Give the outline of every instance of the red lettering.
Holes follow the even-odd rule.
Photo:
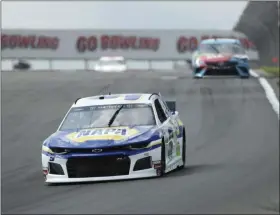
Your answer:
[[[149,38],[139,38],[139,49],[148,49],[150,44]]]
[[[78,37],[78,38],[76,42],[76,48],[78,52],[85,52],[87,50],[92,51],[96,50],[97,46],[97,38],[95,36],[87,37],[89,38],[82,36]]]
[[[186,37],[182,36],[177,40],[177,51],[180,53],[185,53],[188,49],[188,39]]]
[[[120,48],[120,42],[122,38],[121,36],[112,36],[110,42],[110,48],[115,50]]]
[[[101,38],[101,47],[104,51],[105,50],[109,48],[109,43],[110,39],[108,35],[103,35]]]
[[[59,45],[59,38],[57,37],[53,37],[55,38],[52,38],[51,48],[54,50],[58,49]]]
[[[141,49],[149,49],[154,50],[156,47],[156,42],[154,38],[140,38],[139,47]]]
[[[87,49],[90,51],[95,51],[97,48],[97,38],[94,36],[92,36],[88,38],[87,41]]]
[[[154,38],[156,39],[152,39],[151,48],[152,50],[157,51],[159,49],[160,45],[160,39],[158,38]]]
[[[28,48],[28,47],[30,43],[29,40],[30,42],[30,36],[24,36],[19,39],[19,44],[17,45],[21,48]]]
[[[129,49],[130,45],[130,37],[126,38],[120,36],[119,39],[120,37],[120,44],[119,45],[121,49]]]
[[[197,49],[198,45],[198,41],[196,37],[191,37],[189,41],[189,46],[191,51],[195,51],[193,50]]]
[[[103,50],[112,49],[114,50],[119,49],[146,49],[157,50],[159,47],[160,41],[158,38],[142,37],[137,38],[136,36],[129,36],[111,35],[102,35],[101,38],[101,47]]]
[[[36,48],[36,36],[33,37],[33,36],[29,38],[30,40],[29,39],[29,44],[28,45],[32,48]]]
[[[159,38],[156,38],[155,41],[155,45],[154,50],[156,51],[160,48],[160,44],[161,42]]]
[[[129,39],[129,43],[130,47],[128,48],[137,49],[137,38],[135,36],[131,36]]]
[[[17,47],[17,43],[19,36],[17,35],[14,35],[10,36],[9,40],[9,44],[7,45],[9,45],[11,49],[13,49]]]
[[[198,48],[198,43],[199,43],[197,38],[192,36],[189,38],[182,36],[177,40],[177,51],[180,53],[184,53],[188,51],[193,51]]]
[[[126,38],[119,36],[119,48],[122,49],[128,49],[129,47],[128,43]]]
[[[8,39],[7,35],[1,35],[1,49],[5,49],[6,48],[8,43]]]
[[[45,49],[43,48],[47,47],[48,43],[47,45],[47,39],[44,37],[40,37],[38,40],[37,47],[41,49]]]
[[[107,50],[111,49],[113,50],[122,49],[126,50],[129,49],[133,49],[137,50],[139,49],[154,50],[154,51],[158,50],[160,43],[160,39],[158,38],[144,37],[128,36],[112,35],[102,35],[100,38],[101,49],[103,50]],[[88,38],[83,36],[81,36],[77,39],[76,44],[76,49],[80,52],[84,52],[87,50],[91,51],[95,51],[97,49],[98,45],[98,41],[96,37],[92,36]]]
[[[83,37],[78,37],[78,38],[76,42],[76,48],[78,52],[84,52],[86,49],[86,37],[85,37],[81,36]]]
[[[24,49],[30,49],[28,48],[35,49],[39,48],[46,49],[57,49],[59,45],[59,38],[55,37],[44,36],[28,35],[1,35],[1,42],[2,44],[1,49],[7,49],[5,48],[13,49],[17,48]]]

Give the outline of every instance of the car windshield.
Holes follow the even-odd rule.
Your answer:
[[[203,53],[212,53],[216,54],[217,53],[234,54],[245,54],[245,50],[243,49],[241,45],[232,43],[215,43],[211,44],[202,44],[200,45],[198,50]]]
[[[109,122],[112,117],[119,108],[120,110],[112,124],[111,127],[120,126],[134,126],[155,125],[155,120],[152,108],[149,104],[126,104],[120,109],[122,105],[102,105],[83,107],[78,107],[72,108],[66,117],[62,125],[59,130],[62,131],[67,130],[80,129],[93,128],[108,127]]]
[[[125,64],[126,63],[122,60],[102,60],[98,62],[99,66],[121,66]]]

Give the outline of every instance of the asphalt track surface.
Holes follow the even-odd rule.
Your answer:
[[[225,78],[194,80],[186,72],[160,73],[155,72],[118,74],[107,74],[84,72],[77,73],[17,72],[13,73],[5,72],[2,76],[2,213],[74,213],[78,214],[93,213],[117,213],[121,214],[130,213],[163,213],[167,214],[176,213],[275,213],[279,206],[279,147],[279,122],[269,103],[266,98],[263,90],[256,79],[243,80],[236,78]],[[149,92],[160,92],[167,98],[176,99],[178,109],[187,129],[187,157],[188,167],[181,171],[174,172],[162,178],[138,180],[51,186],[44,186],[41,168],[41,160],[40,153],[42,141],[50,134],[55,131],[62,118],[74,100],[79,97],[95,95],[109,90],[113,93]],[[164,81],[161,77],[168,75],[180,78],[176,80],[166,77]]]

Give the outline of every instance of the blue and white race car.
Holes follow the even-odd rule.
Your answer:
[[[77,99],[65,116],[57,131],[50,136],[43,142],[42,151],[42,168],[46,184],[94,181],[115,180],[161,176],[175,169],[184,167],[186,154],[186,138],[185,127],[180,119],[179,114],[175,109],[175,102],[165,102],[163,98],[160,94],[152,93],[154,94],[117,94],[88,97]]]
[[[202,78],[205,76],[217,76],[221,75],[224,76],[229,75],[234,76],[238,76],[242,78],[250,78],[250,72],[249,74],[250,67],[248,61],[249,59],[241,43],[238,39],[228,39],[208,39],[201,41],[201,42],[197,50],[192,54],[191,64],[194,78]]]

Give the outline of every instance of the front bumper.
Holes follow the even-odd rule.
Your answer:
[[[249,69],[250,69],[248,65],[244,63],[242,64],[238,63],[232,64],[234,63],[227,63],[229,64],[221,65],[209,65],[202,67],[198,67],[194,68],[193,75],[194,73],[194,77],[214,76],[233,76],[248,77],[250,76]]]
[[[122,153],[108,154],[104,155],[100,154],[69,155],[67,156],[51,155],[43,153],[42,156],[42,165],[46,183],[60,183],[83,182],[100,181],[119,180],[140,178],[153,177],[157,176],[157,172],[158,172],[153,163],[158,163],[161,159],[161,147],[158,147],[151,150],[136,154],[131,155]],[[54,165],[57,168],[53,168]]]

